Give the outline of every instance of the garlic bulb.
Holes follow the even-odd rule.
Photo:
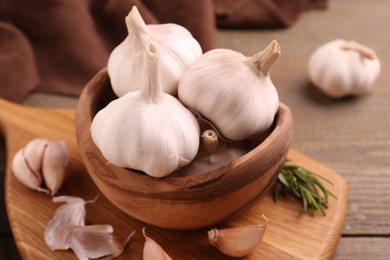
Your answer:
[[[197,41],[188,30],[181,26],[176,24],[166,24],[146,25],[143,20],[135,5],[125,19],[128,31],[128,35],[123,42],[118,45],[112,52],[109,57],[107,68],[112,87],[116,95],[120,97],[129,91],[137,90],[141,89],[144,83],[142,76],[142,71],[144,60],[144,50],[149,43],[153,42],[159,50],[161,57],[161,81],[165,92],[169,94],[176,95],[178,82],[184,70],[202,55],[202,49]]]
[[[68,162],[69,155],[67,150],[66,145],[63,141],[52,141],[42,138],[35,138],[30,141],[14,155],[12,162],[12,171],[14,175],[21,183],[30,188],[39,191],[49,193],[53,196],[63,184],[65,173],[65,168]]]
[[[330,97],[338,98],[349,95],[360,95],[365,94],[371,91],[373,84],[380,74],[381,67],[380,62],[374,50],[371,49],[354,41],[349,41],[338,39],[327,43],[317,48],[311,55],[308,64],[308,73],[310,79],[314,85]]]
[[[162,177],[187,164],[194,158],[198,150],[200,131],[198,122],[194,115],[188,110],[174,97],[162,91],[160,76],[160,58],[155,45],[151,44],[146,49],[146,53],[143,76],[146,82],[145,86],[139,91],[132,91],[110,103],[96,114],[91,125],[91,133],[94,143],[101,151],[104,157],[111,163],[120,167],[126,167],[143,171],[147,174],[156,177]]]
[[[240,53],[226,49],[218,49],[212,50],[206,53],[185,72],[179,82],[178,95],[181,102],[204,118],[211,122],[218,131],[220,135],[227,139],[238,141],[254,137],[268,129],[271,125],[273,121],[279,105],[279,100],[277,91],[270,78],[269,71],[273,63],[280,56],[280,49],[277,41],[272,41],[264,50],[251,57],[246,57]]]

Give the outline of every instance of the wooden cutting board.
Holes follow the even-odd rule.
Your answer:
[[[95,199],[99,192],[84,168],[78,149],[75,136],[74,121],[75,110],[67,109],[50,109],[34,108],[17,105],[0,99],[0,129],[5,139],[7,152],[5,186],[6,207],[12,231],[19,251],[24,259],[77,259],[71,250],[51,252],[43,240],[43,233],[46,225],[53,216],[54,212],[59,205],[52,202],[48,195],[30,190],[19,183],[11,172],[11,162],[14,154],[30,140],[37,137],[42,137],[54,140],[65,140],[70,153],[70,161],[66,169],[66,178],[63,186],[57,195],[65,195],[78,196],[88,200]],[[271,192],[254,206],[235,219],[227,221],[224,225],[229,226],[241,226],[259,223],[263,214],[269,219],[268,226],[262,242],[254,252],[245,259],[329,259],[333,254],[342,231],[346,212],[347,196],[347,184],[340,175],[334,171],[292,149],[288,157],[294,163],[317,173],[333,182],[328,188],[336,195],[338,199],[330,198],[329,207],[326,216],[318,215],[312,217],[308,214],[300,215],[301,204],[292,197],[282,198],[277,203],[273,202]],[[120,240],[124,240],[135,229],[135,234],[125,251],[118,259],[142,259],[142,252],[144,241],[141,230],[145,226],[148,235],[158,242],[174,259],[223,259],[227,258],[208,244],[206,229],[190,231],[167,230],[147,225],[128,216],[113,205],[101,194],[97,201],[87,206],[86,224],[111,224],[114,228],[114,233]]]

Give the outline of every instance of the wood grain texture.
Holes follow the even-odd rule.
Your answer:
[[[73,254],[69,251],[52,252],[47,248],[42,239],[44,228],[58,206],[52,202],[47,195],[30,190],[21,185],[10,172],[10,162],[15,152],[26,144],[31,139],[39,136],[55,140],[63,140],[67,143],[71,156],[64,185],[58,195],[67,195],[80,196],[86,199],[93,199],[99,192],[89,177],[82,163],[74,135],[74,111],[65,109],[41,109],[18,106],[4,101],[0,101],[0,116],[1,128],[6,141],[7,151],[7,158],[5,188],[8,215],[17,246],[24,259],[70,259],[74,258]],[[333,254],[341,232],[346,211],[347,185],[339,174],[317,162],[291,149],[288,157],[297,164],[314,171],[331,180],[335,184],[328,187],[334,192],[338,199],[331,199],[326,216],[317,216],[313,218],[308,215],[298,216],[301,206],[292,197],[284,199],[275,204],[272,200],[271,194],[267,194],[261,201],[238,217],[225,223],[220,226],[237,226],[255,224],[263,213],[270,221],[263,241],[254,253],[246,259],[258,259],[262,257],[269,260],[275,257],[286,259],[327,259]],[[161,244],[172,257],[178,259],[224,259],[223,255],[207,244],[206,228],[192,231],[179,231],[163,229],[147,225],[130,217],[118,209],[101,195],[96,203],[88,204],[86,220],[88,224],[104,224],[108,223],[112,225],[118,238],[123,240],[135,229],[137,233],[120,259],[141,259],[142,249],[144,240],[141,234],[141,229],[146,226],[149,235]]]

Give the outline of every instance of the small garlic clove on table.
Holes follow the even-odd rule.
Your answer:
[[[68,151],[65,143],[61,141],[57,142],[48,140],[43,138],[35,138],[30,141],[14,155],[12,162],[12,171],[14,175],[21,183],[30,188],[42,192],[49,193],[53,196],[62,185],[64,178],[65,170],[69,157]]]
[[[146,235],[146,232],[144,227],[142,231],[145,239],[145,242],[143,250],[143,260],[170,260],[172,259],[163,249],[156,241]]]
[[[255,250],[262,240],[265,232],[267,223],[263,224],[249,226],[239,227],[220,229],[212,229],[208,231],[209,243],[225,254],[232,257],[242,257],[247,255],[251,253]]]
[[[42,174],[47,188],[49,189],[52,196],[56,194],[60,187],[61,187],[64,180],[65,172],[65,168],[69,160],[69,154],[65,143],[63,141],[53,142],[55,141],[49,143],[44,153],[42,163]]]
[[[49,193],[47,190],[42,188],[43,180],[41,172],[42,162],[42,158],[45,151],[50,141],[46,139],[41,138],[37,138],[28,142],[25,147],[21,148],[14,156],[12,162],[11,168],[14,175],[22,184],[32,189]]]

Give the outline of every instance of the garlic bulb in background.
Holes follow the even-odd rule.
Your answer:
[[[91,125],[91,133],[94,143],[101,151],[104,157],[111,163],[117,166],[130,168],[143,171],[147,174],[156,177],[162,177],[187,164],[195,157],[199,146],[200,131],[198,122],[194,115],[188,110],[174,97],[163,92],[160,76],[160,58],[155,45],[151,44],[146,49],[143,77],[146,83],[140,91],[132,91],[110,103],[96,114]]]
[[[327,43],[317,48],[311,55],[308,64],[308,73],[310,79],[314,85],[330,97],[338,98],[349,95],[360,95],[365,94],[371,91],[373,84],[380,74],[381,67],[380,62],[374,50],[367,47],[354,41],[349,41],[338,39]]]
[[[276,41],[272,41],[264,50],[251,57],[246,57],[240,53],[226,49],[218,49],[212,50],[206,53],[194,64],[185,72],[179,82],[178,93],[180,101],[200,116],[211,122],[218,131],[220,135],[227,139],[238,141],[254,137],[266,130],[271,126],[279,105],[279,99],[277,91],[270,78],[269,71],[272,65],[280,54],[280,47]]]
[[[161,58],[161,81],[165,93],[177,95],[177,84],[184,70],[197,60],[203,54],[200,45],[187,29],[177,24],[166,24],[146,25],[143,20],[135,5],[125,19],[128,31],[128,37],[114,49],[110,55],[107,68],[113,90],[118,97],[122,96],[129,91],[138,90],[145,84],[142,75],[142,71],[144,60],[144,50],[150,42],[153,42],[159,50]]]

